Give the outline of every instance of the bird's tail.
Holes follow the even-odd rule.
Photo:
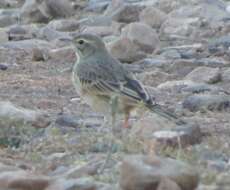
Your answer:
[[[157,104],[153,104],[155,105],[149,105],[147,106],[152,112],[157,114],[160,115],[160,116],[165,118],[176,123],[178,125],[182,125],[186,124],[186,122],[180,119],[173,113],[167,110],[161,106]]]

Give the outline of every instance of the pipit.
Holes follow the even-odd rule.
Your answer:
[[[160,105],[156,103],[140,82],[136,79],[134,75],[130,72],[116,59],[110,54],[106,48],[105,44],[101,38],[95,35],[89,34],[81,34],[71,39],[75,46],[78,58],[73,70],[73,83],[78,93],[95,111],[104,113],[106,115],[111,112],[111,98],[116,97],[117,103],[117,113],[124,115],[124,123],[123,127],[127,128],[129,125],[128,121],[130,116],[131,111],[132,111],[140,105],[143,105],[151,111],[161,116],[178,123],[184,123],[178,119],[176,115],[164,109]]]

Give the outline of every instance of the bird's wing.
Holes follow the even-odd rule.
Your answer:
[[[107,67],[106,66],[101,64],[102,65],[97,65],[97,68],[93,68],[92,69],[93,65],[89,66],[85,70],[82,68],[78,70],[82,71],[78,73],[78,76],[80,80],[83,89],[89,93],[93,93],[94,95],[98,95],[111,96],[111,94],[115,94],[120,95],[129,100],[131,100],[135,102],[139,102],[144,101],[142,102],[147,103],[152,100],[151,99],[149,95],[146,91],[142,86],[140,82],[134,78],[132,74],[127,71],[123,66],[118,64],[114,66],[116,68]],[[86,65],[83,66],[86,68]]]

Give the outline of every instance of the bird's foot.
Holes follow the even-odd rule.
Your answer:
[[[122,126],[123,129],[127,129],[131,128],[131,126],[128,121],[125,121],[123,125]]]

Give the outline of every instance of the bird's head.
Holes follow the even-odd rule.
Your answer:
[[[106,51],[105,44],[101,38],[95,35],[91,34],[79,34],[71,39],[71,40],[74,45],[76,49],[76,53],[81,57],[87,58],[86,57],[96,54],[95,53],[105,52]]]

